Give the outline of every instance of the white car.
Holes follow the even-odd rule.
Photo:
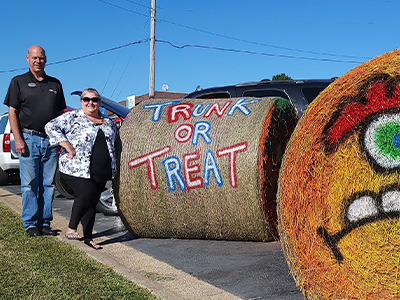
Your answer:
[[[15,146],[13,134],[12,134],[9,122],[8,113],[6,113],[0,116],[0,144],[1,142],[0,151],[0,185],[5,185],[11,182],[19,180],[19,161],[18,156],[15,150]]]

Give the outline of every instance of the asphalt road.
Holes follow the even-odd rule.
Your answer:
[[[305,299],[296,286],[285,261],[279,242],[247,242],[204,240],[174,239],[156,239],[138,238],[128,232],[118,216],[108,216],[98,213],[96,217],[95,229],[96,233],[94,237],[107,236],[107,244],[114,243],[122,243],[168,264],[214,286],[224,290],[243,299],[254,300],[270,299],[279,300],[297,300]],[[57,193],[53,205],[53,210],[65,217],[69,217],[73,200],[66,199]],[[20,185],[9,185],[1,187],[15,194],[20,194]]]

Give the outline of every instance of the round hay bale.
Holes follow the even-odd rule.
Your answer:
[[[265,241],[277,238],[276,194],[280,163],[285,147],[298,119],[294,109],[290,102],[283,98],[264,98],[205,99],[176,101],[160,100],[148,101],[137,106],[127,116],[120,131],[122,146],[119,187],[116,188],[116,199],[124,223],[131,232],[140,237],[171,238],[194,238]]]
[[[400,268],[400,163],[400,49],[384,54],[358,66],[334,82],[315,99],[300,120],[287,146],[280,172],[278,192],[278,218],[280,238],[286,259],[297,284],[307,299],[398,299],[400,292],[399,276]]]

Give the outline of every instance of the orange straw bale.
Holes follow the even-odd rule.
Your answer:
[[[280,237],[287,262],[298,286],[308,299],[400,299],[399,275],[400,271],[400,115],[400,50],[395,50],[377,57],[355,68],[331,84],[308,108],[300,120],[287,146],[280,174],[278,190],[278,220]]]

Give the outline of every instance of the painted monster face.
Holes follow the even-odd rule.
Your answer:
[[[400,75],[400,51],[393,51],[376,58],[354,69],[337,80],[312,103],[300,121],[289,142],[281,170],[278,194],[278,207],[279,229],[283,249],[290,269],[298,286],[308,299],[393,299],[400,295],[400,190]]]
[[[322,226],[317,229],[317,233],[323,238],[337,261],[341,263],[344,258],[338,245],[342,239],[354,230],[372,223],[379,222],[383,225],[383,220],[396,219],[400,216],[400,190],[399,186],[400,160],[400,89],[399,80],[380,75],[369,81],[367,85],[361,87],[359,93],[353,98],[341,100],[343,107],[336,112],[324,130],[325,154],[340,165],[340,160],[345,159],[342,155],[343,151],[347,152],[348,156],[347,160],[352,162],[353,168],[345,169],[349,178],[361,177],[369,180],[364,180],[359,188],[350,183],[349,190],[351,194],[345,194],[345,199],[335,199],[343,203],[339,208],[338,218],[344,218],[338,222],[342,225],[340,230],[334,233],[329,233],[327,229]],[[344,170],[333,170],[333,176],[340,174]],[[353,173],[352,169],[360,174]]]

